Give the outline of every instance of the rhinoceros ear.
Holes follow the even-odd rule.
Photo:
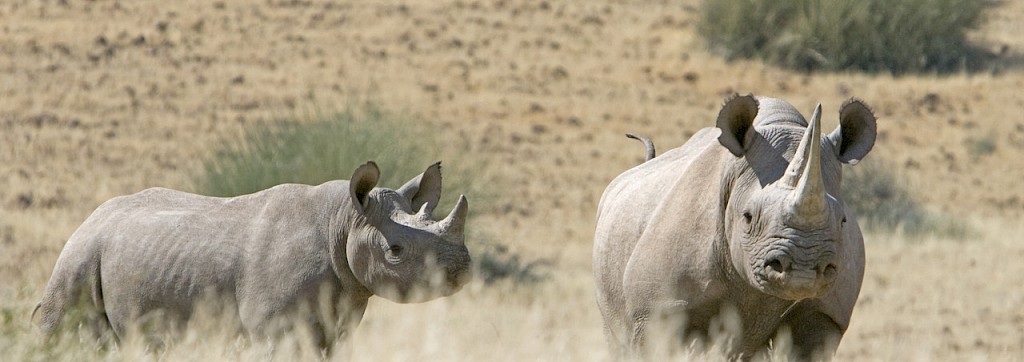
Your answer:
[[[421,210],[424,204],[427,205],[425,210],[427,215],[431,213],[433,209],[438,204],[441,192],[442,181],[440,161],[429,166],[423,173],[412,179],[396,191],[410,201],[413,210]]]
[[[752,123],[758,112],[758,101],[751,95],[741,96],[735,95],[727,101],[719,114],[716,125],[722,132],[718,140],[725,147],[735,156],[740,157],[745,153],[745,142],[748,131],[752,128]]]
[[[877,131],[876,118],[868,107],[862,102],[855,99],[850,99],[840,108],[840,126],[828,136],[836,151],[836,155],[841,162],[854,165],[860,161],[872,148],[875,142]]]
[[[360,211],[363,211],[367,205],[369,193],[371,192],[378,182],[380,173],[376,164],[372,160],[358,167],[354,172],[350,181],[350,193],[354,204],[358,207]]]

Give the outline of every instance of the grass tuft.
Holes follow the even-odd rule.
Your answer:
[[[966,39],[967,32],[979,26],[986,0],[862,0],[716,0],[704,1],[698,29],[712,51],[731,59],[742,58],[760,58],[784,67],[801,70],[888,72],[895,74],[926,72],[955,72],[965,68],[981,69],[987,54],[971,46]]]
[[[518,255],[510,251],[508,247],[502,244],[491,241],[485,238],[476,238],[479,245],[476,249],[479,251],[474,256],[475,277],[481,280],[486,284],[491,284],[501,280],[506,280],[519,284],[531,284],[550,280],[549,268],[552,264],[546,260],[538,260],[528,261],[524,260]]]
[[[992,154],[997,150],[997,142],[994,136],[988,135],[989,136],[977,137],[972,137],[967,139],[966,142],[968,153],[975,159]]]
[[[441,158],[440,149],[432,137],[416,137],[426,129],[410,119],[384,112],[372,104],[359,109],[350,107],[343,111],[304,121],[276,120],[266,125],[248,128],[241,140],[227,139],[222,142],[222,147],[204,162],[204,171],[194,179],[198,192],[208,195],[227,197],[251,193],[284,183],[298,183],[314,185],[337,179],[348,179],[357,166],[370,160],[375,161],[381,169],[380,186],[397,188]],[[446,172],[449,165],[442,163],[446,190],[454,188]]]
[[[228,197],[251,193],[285,183],[297,183],[315,185],[331,180],[350,179],[353,171],[361,164],[372,160],[380,167],[381,177],[378,186],[396,189],[434,163],[442,160],[443,190],[439,211],[452,208],[460,194],[466,194],[471,206],[486,203],[492,196],[485,186],[487,182],[474,177],[486,164],[480,160],[463,157],[445,160],[448,147],[438,133],[425,124],[407,116],[385,111],[370,102],[362,106],[349,106],[345,110],[300,121],[281,119],[247,129],[241,139],[225,139],[211,157],[204,161],[204,170],[192,179],[197,193],[213,196]]]

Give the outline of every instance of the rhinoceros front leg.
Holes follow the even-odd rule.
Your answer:
[[[830,359],[836,350],[844,331],[831,317],[817,309],[810,303],[800,302],[784,316],[780,329],[788,329],[792,340],[792,356],[796,360],[802,361]]]
[[[629,310],[631,332],[629,343],[629,353],[625,356],[641,358],[648,355],[664,353],[678,346],[684,339],[703,337],[699,332],[692,327],[694,321],[689,315],[691,311],[685,301],[663,299],[665,300],[645,300],[640,303],[634,303]]]
[[[351,304],[344,304],[338,307],[337,315],[334,319],[336,323],[328,327],[323,319],[314,322],[315,337],[315,341],[321,352],[323,357],[328,357],[334,354],[339,354],[342,356],[347,357],[351,355],[352,345],[351,341],[352,334],[361,321],[368,303],[368,299],[351,301]]]
[[[627,355],[634,356],[639,356],[645,351],[646,347],[647,330],[650,313],[649,309],[645,308],[639,308],[630,311],[630,336]]]
[[[364,314],[367,303],[365,301],[351,308],[346,317],[342,319],[340,330],[335,341],[328,341],[324,344],[325,348],[322,350],[325,355],[329,356],[334,353],[340,353],[340,355],[346,357],[351,356],[352,350],[352,335],[359,324]]]

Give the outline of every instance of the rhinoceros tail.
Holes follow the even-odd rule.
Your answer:
[[[649,138],[628,133],[625,135],[629,138],[635,139],[641,141],[644,145],[646,149],[646,157],[645,162],[650,160],[656,157],[656,152],[655,147],[653,143]]]
[[[37,303],[33,309],[30,315],[30,318],[29,321],[31,325],[35,319],[35,316],[39,309],[40,309],[42,305],[41,301],[40,303]]]

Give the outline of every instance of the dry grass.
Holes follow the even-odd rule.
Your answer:
[[[1024,265],[1008,261],[1024,257],[1024,247],[1013,238],[1024,230],[995,223],[983,223],[987,232],[974,240],[906,240],[894,235],[873,234],[868,245],[868,270],[854,320],[836,356],[841,360],[1017,360],[1024,352],[1024,291],[1007,286],[1018,285]],[[600,317],[593,300],[593,287],[588,269],[567,268],[544,282],[525,286],[504,282],[488,286],[478,281],[454,296],[427,303],[403,305],[373,298],[364,322],[354,335],[353,361],[437,360],[442,361],[491,360],[495,361],[558,360],[602,361],[611,359],[601,331]],[[207,360],[249,360],[273,354],[268,347],[214,334],[194,333],[158,355],[148,354],[138,342],[111,353],[95,351],[91,345],[70,341],[58,352],[41,350],[25,319],[34,293],[25,285],[26,295],[4,296],[5,314],[1,331],[8,336],[0,341],[0,352],[30,360],[80,360],[83,354],[109,360],[133,360],[161,358],[168,361],[193,360],[198,355]],[[697,360],[720,359],[719,354],[676,350],[675,357]],[[290,358],[310,352],[283,347],[276,355]]]
[[[966,240],[903,240],[902,236],[869,235],[867,278],[852,326],[838,353],[843,360],[968,359],[1019,359],[1024,353],[1020,258],[1019,228],[1013,227],[1024,215],[1024,142],[1022,57],[1024,24],[1009,14],[1024,13],[1024,2],[1000,1],[988,15],[989,23],[970,37],[985,46],[1005,48],[1006,67],[996,74],[898,78],[859,74],[801,75],[752,62],[727,63],[705,52],[694,32],[698,1],[660,2],[409,1],[380,5],[373,2],[267,1],[226,1],[4,2],[0,8],[0,254],[0,354],[26,360],[72,360],[82,348],[41,352],[26,317],[40,294],[64,241],[98,204],[111,197],[154,186],[194,189],[190,181],[219,140],[272,119],[297,118],[321,108],[341,108],[354,100],[371,99],[383,108],[417,117],[447,136],[458,153],[445,156],[446,164],[470,155],[489,161],[499,195],[491,204],[473,204],[473,222],[525,260],[549,261],[552,279],[531,286],[474,287],[447,299],[420,305],[400,305],[374,299],[356,338],[355,360],[385,360],[424,357],[458,360],[601,360],[607,358],[590,277],[590,247],[595,206],[602,190],[614,176],[643,159],[641,147],[621,135],[628,131],[651,136],[662,151],[680,144],[697,129],[711,125],[723,97],[734,92],[774,95],[809,111],[819,101],[831,115],[848,96],[864,99],[880,118],[880,136],[871,158],[885,159],[904,175],[914,197],[936,212],[973,223],[980,232]],[[167,359],[245,359],[248,348],[225,349],[201,338],[168,352]],[[135,359],[141,352],[127,347],[114,355],[86,354],[102,359]],[[972,152],[972,140],[992,139],[991,152]]]

